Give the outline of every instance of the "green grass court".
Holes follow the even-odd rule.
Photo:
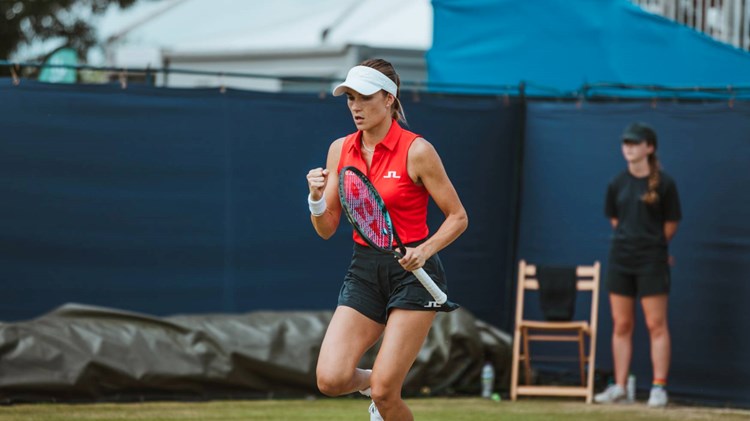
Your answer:
[[[145,420],[154,421],[182,421],[187,420],[236,421],[345,421],[368,420],[367,408],[370,401],[358,398],[314,399],[312,400],[260,400],[193,402],[168,402],[117,404],[27,404],[0,407],[0,421],[76,420],[81,421]],[[579,401],[566,400],[562,401],[531,399],[496,402],[475,398],[425,398],[407,400],[417,420],[444,421],[576,421],[598,420],[619,421],[647,420],[651,421],[670,420],[692,421],[697,420],[750,420],[750,411],[686,406],[672,406],[665,409],[649,409],[643,401],[632,405],[588,405]]]

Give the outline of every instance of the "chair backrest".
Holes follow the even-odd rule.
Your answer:
[[[593,265],[579,265],[575,267],[576,271],[576,291],[589,291],[591,294],[591,305],[589,321],[591,327],[595,332],[597,323],[598,306],[600,279],[600,264],[597,260]],[[534,290],[539,291],[539,281],[537,277],[537,266],[533,264],[528,264],[523,260],[519,261],[518,276],[516,310],[516,327],[524,320],[524,303],[526,292]]]

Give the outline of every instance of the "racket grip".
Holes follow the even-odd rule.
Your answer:
[[[438,304],[444,304],[447,300],[447,296],[437,285],[430,277],[422,267],[412,272],[414,274],[424,287],[432,296]]]

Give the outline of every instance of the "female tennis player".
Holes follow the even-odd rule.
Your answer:
[[[351,68],[345,81],[333,90],[334,96],[345,95],[357,131],[334,141],[329,147],[326,168],[313,168],[307,175],[312,225],[322,238],[328,239],[335,233],[340,222],[342,210],[338,195],[338,173],[344,166],[354,166],[366,174],[382,197],[391,216],[394,228],[406,246],[406,254],[399,260],[373,249],[355,232],[353,256],[339,295],[338,303],[322,344],[317,367],[317,383],[321,392],[332,397],[359,391],[372,397],[370,408],[371,420],[413,420],[413,415],[401,398],[402,385],[427,335],[437,311],[450,311],[459,307],[451,301],[439,305],[411,272],[422,267],[442,290],[447,292],[446,278],[437,253],[456,239],[467,228],[467,214],[434,147],[422,137],[402,128],[399,123],[406,120],[399,98],[399,77],[391,64],[383,59],[372,59]],[[429,237],[426,217],[429,196],[445,215],[444,223]],[[356,368],[364,353],[376,343],[382,334],[383,339],[372,370]]]
[[[653,372],[654,377],[648,403],[652,407],[665,407],[668,401],[666,386],[670,360],[671,344],[667,321],[668,294],[670,290],[670,259],[668,251],[668,244],[675,234],[681,217],[681,211],[677,188],[673,179],[661,170],[656,154],[657,138],[654,129],[642,123],[634,123],[627,127],[622,137],[622,152],[627,163],[627,170],[618,175],[610,182],[606,196],[605,213],[610,220],[614,231],[609,258],[607,278],[613,323],[612,347],[616,382],[594,398],[597,403],[610,403],[626,399],[625,387],[631,360],[636,296],[640,299],[650,337]]]

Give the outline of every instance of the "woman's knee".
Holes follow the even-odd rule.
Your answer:
[[[660,336],[668,334],[668,328],[666,318],[656,317],[646,319],[646,323],[650,336],[654,337],[655,336]]]
[[[387,407],[392,404],[392,403],[401,399],[401,389],[400,385],[397,386],[371,378],[371,396],[377,407]]]
[[[613,333],[617,336],[627,336],[632,335],[634,324],[633,320],[630,318],[614,318],[613,323]]]
[[[351,381],[352,375],[346,375],[343,373],[317,369],[317,386],[321,393],[327,396],[334,397],[349,393],[348,386]]]

